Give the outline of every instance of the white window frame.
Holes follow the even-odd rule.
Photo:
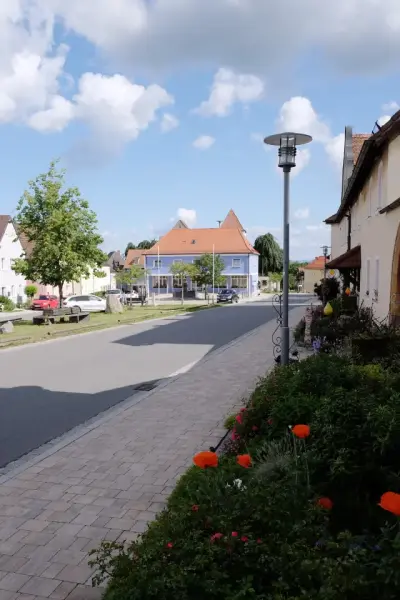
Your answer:
[[[366,265],[366,295],[369,295],[370,291],[371,275],[371,262],[370,258],[367,258]]]
[[[162,266],[162,259],[153,259],[153,268],[161,268]]]
[[[240,258],[233,258],[232,261],[232,268],[240,268],[242,265],[242,259]],[[237,263],[239,264],[236,264]]]

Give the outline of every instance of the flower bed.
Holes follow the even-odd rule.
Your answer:
[[[106,600],[214,600],[298,600],[302,599],[341,600],[388,600],[400,596],[399,554],[400,550],[400,373],[377,365],[357,366],[340,357],[319,355],[292,366],[278,368],[259,383],[247,407],[227,423],[233,428],[223,455],[218,457],[213,452],[202,452],[194,457],[194,464],[180,480],[168,503],[168,507],[157,519],[139,541],[127,546],[104,543],[94,558],[101,575],[111,575],[106,592]]]

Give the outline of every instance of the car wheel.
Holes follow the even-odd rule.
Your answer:
[[[82,312],[82,311],[81,307],[76,305],[77,306],[72,307],[78,312]]]
[[[237,303],[239,302],[239,298],[235,298],[234,302]]]

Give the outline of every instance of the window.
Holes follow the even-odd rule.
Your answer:
[[[173,288],[182,288],[182,277],[179,275],[174,275],[173,278]]]
[[[378,301],[379,291],[380,268],[380,261],[379,257],[376,257],[375,262],[375,280],[374,293],[374,297],[375,301]]]
[[[239,258],[240,259],[236,258],[232,259],[232,267],[235,268],[240,268],[242,263],[242,260]]]
[[[11,297],[14,297],[15,295],[15,287],[13,284],[11,287]]]
[[[232,279],[232,288],[238,288],[247,289],[248,285],[248,283],[247,276],[233,276]]]
[[[380,209],[383,205],[383,164],[381,161],[378,168],[378,180],[377,187],[378,185],[377,194],[377,209]]]
[[[5,259],[3,258],[1,258],[1,269],[4,270],[5,268]]]
[[[159,268],[162,266],[162,262],[161,259],[156,259],[154,260],[153,261],[153,268]]]
[[[94,302],[98,301],[102,301],[102,299],[96,296],[90,296],[90,301],[94,301]]]
[[[167,276],[163,276],[157,277],[159,276],[153,276],[153,283],[152,285],[153,289],[160,288],[167,288]]]
[[[366,273],[366,294],[369,295],[370,289],[370,258],[367,258]]]

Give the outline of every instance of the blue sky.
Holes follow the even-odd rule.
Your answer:
[[[269,230],[281,239],[282,183],[275,151],[264,148],[261,137],[282,129],[295,129],[312,135],[315,141],[301,154],[292,181],[292,259],[308,259],[320,253],[320,245],[329,242],[329,230],[321,222],[338,208],[344,126],[352,125],[355,132],[371,132],[375,121],[396,111],[399,98],[397,57],[400,44],[400,5],[392,0],[339,0],[332,7],[315,0],[283,0],[279,3],[255,0],[106,0],[8,0],[0,10],[1,55],[0,62],[0,99],[2,199],[1,213],[12,213],[29,179],[46,170],[51,159],[61,156],[69,185],[77,185],[98,215],[105,249],[124,249],[127,242],[160,236],[180,215],[198,227],[213,227],[232,207],[252,238]],[[381,39],[370,42],[378,29]]]

